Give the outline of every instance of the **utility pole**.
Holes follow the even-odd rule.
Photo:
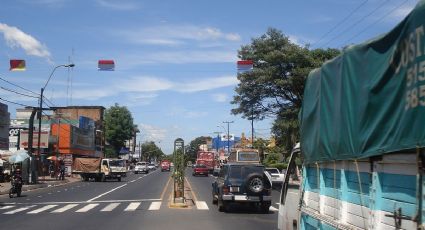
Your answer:
[[[251,121],[251,133],[252,131],[251,135],[251,139],[252,145],[251,143],[251,148],[254,148],[254,124],[253,125],[254,121],[254,110],[252,106]]]
[[[234,123],[234,121],[225,121],[222,123],[227,123],[227,140],[228,154],[230,154],[230,130],[229,132],[230,127],[230,123]]]

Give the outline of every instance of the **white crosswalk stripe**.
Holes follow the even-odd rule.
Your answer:
[[[1,210],[9,209],[14,207],[16,206],[9,205],[7,206],[1,206],[0,209]]]
[[[148,210],[159,210],[162,203],[163,202],[152,202],[149,207]]]
[[[59,205],[47,205],[43,207],[32,211],[28,212],[28,214],[35,214],[51,209]]]
[[[61,213],[73,208],[79,205],[77,204],[69,204],[61,208],[55,210],[50,213]]]
[[[74,212],[80,212],[78,213],[86,212],[90,210],[99,205],[100,204],[89,204],[80,209]]]
[[[209,210],[208,206],[205,201],[196,201],[196,206],[198,210]]]
[[[138,208],[141,203],[142,202],[133,202],[131,203],[130,203],[124,211],[134,211]]]
[[[35,207],[35,205],[30,205],[32,206],[27,206],[23,207],[7,212],[3,213],[6,214],[13,214],[24,211],[33,207]]]
[[[120,203],[112,203],[110,204],[109,204],[100,211],[104,212],[108,212],[114,210],[118,205],[119,207]]]

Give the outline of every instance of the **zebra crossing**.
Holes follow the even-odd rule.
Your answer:
[[[0,206],[0,215],[24,214],[34,214],[49,213],[51,214],[68,212],[83,213],[93,212],[97,211],[102,212],[109,212],[116,211],[131,212],[143,210],[153,211],[161,209],[162,202],[152,202],[148,205],[143,205],[147,207],[142,207],[142,203],[150,203],[148,202],[135,202],[123,203],[119,202],[105,203],[88,203],[52,204],[24,205],[26,204],[12,205]]]
[[[126,213],[130,212],[141,211],[157,211],[164,207],[167,208],[167,204],[157,200],[158,201],[137,201],[115,202],[116,201],[104,202],[101,201],[97,202],[80,202],[48,203],[26,204],[23,203],[19,204],[7,204],[3,206],[0,206],[0,215],[25,214],[31,215],[47,213],[51,214],[66,213],[64,212],[82,213],[99,212],[106,213],[116,211],[121,211]],[[196,205],[193,209],[200,210],[209,210],[209,209],[205,201],[197,201]]]

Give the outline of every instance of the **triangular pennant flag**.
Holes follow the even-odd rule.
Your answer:
[[[10,71],[25,71],[26,67],[25,62],[25,60],[10,60]]]
[[[115,65],[114,60],[99,60],[98,63],[98,70],[103,71],[114,71]]]

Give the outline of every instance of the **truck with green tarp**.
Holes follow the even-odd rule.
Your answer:
[[[310,73],[306,81],[302,107],[300,114],[300,146],[292,152],[280,198],[278,229],[424,229],[425,216],[424,201],[425,180],[424,175],[425,163],[425,0],[421,0],[407,17],[388,33],[364,43],[347,47],[341,54]],[[294,162],[298,156],[302,159],[303,164],[299,168]]]

